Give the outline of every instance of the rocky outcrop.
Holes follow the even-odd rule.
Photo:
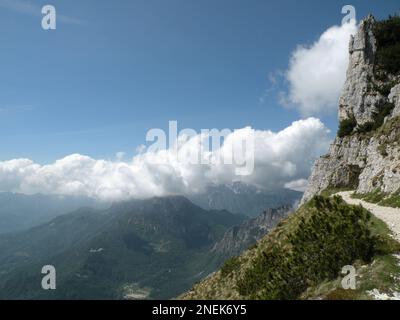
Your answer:
[[[350,58],[346,82],[339,103],[339,121],[349,120],[354,121],[354,129],[352,133],[341,137],[337,137],[330,147],[328,153],[315,162],[308,186],[301,203],[308,201],[315,195],[328,188],[350,188],[355,189],[360,193],[367,193],[378,189],[386,193],[392,193],[400,189],[400,80],[399,75],[389,74],[377,65],[376,57],[379,44],[374,33],[376,21],[371,15],[361,22],[357,34],[351,38],[349,49]],[[379,115],[383,118],[379,128],[365,129],[368,125],[375,126]],[[382,109],[389,108],[390,112],[382,115]]]
[[[366,139],[358,136],[346,137],[342,139],[337,138],[331,146],[328,154],[322,157],[316,162],[311,176],[309,180],[309,184],[301,203],[303,203],[309,200],[315,195],[328,188],[349,188],[357,190],[358,193],[367,193],[379,189],[386,193],[393,193],[400,188],[400,150],[394,140],[397,140],[400,132],[398,127],[388,136],[376,136]],[[387,140],[391,141],[392,143],[387,144]]]
[[[285,218],[293,211],[293,207],[289,206],[285,206],[275,209],[267,209],[262,214],[255,218],[249,220],[240,225],[229,229],[221,240],[214,245],[212,252],[224,260],[238,255],[255,243],[260,239],[271,231],[281,221]]]
[[[357,34],[351,37],[349,48],[350,57],[346,80],[339,103],[339,120],[351,118],[355,118],[358,124],[362,124],[372,120],[373,114],[376,110],[378,105],[382,103],[385,98],[378,92],[369,90],[370,82],[374,75],[374,67],[377,49],[377,42],[373,32],[375,20],[371,15],[368,18],[362,21]]]

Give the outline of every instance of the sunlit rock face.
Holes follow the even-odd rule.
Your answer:
[[[354,123],[354,128],[351,134],[336,138],[330,147],[328,153],[316,161],[307,189],[302,200],[303,204],[315,195],[328,188],[352,188],[361,193],[371,192],[377,189],[383,192],[392,193],[400,189],[400,75],[389,74],[377,65],[377,52],[379,48],[379,44],[374,33],[376,22],[373,16],[369,16],[361,22],[357,33],[351,38],[349,48],[350,58],[346,81],[339,102],[339,122],[351,119]],[[392,109],[389,114],[385,115],[383,123],[380,127],[373,130],[362,130],[366,125],[376,122],[376,116],[388,103],[392,105]],[[389,92],[388,96],[384,92]]]

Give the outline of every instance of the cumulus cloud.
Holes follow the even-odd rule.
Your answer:
[[[188,194],[198,192],[210,183],[228,183],[239,180],[262,187],[291,186],[291,181],[307,178],[314,158],[326,151],[329,141],[327,128],[318,119],[311,118],[295,122],[280,132],[254,130],[247,128],[236,130],[227,135],[219,149],[204,153],[205,157],[226,155],[237,141],[241,141],[249,135],[254,133],[254,172],[247,176],[236,176],[234,166],[221,163],[193,164],[175,158],[176,151],[188,155],[199,154],[199,149],[203,148],[201,141],[205,137],[199,134],[184,140],[181,136],[179,145],[164,150],[148,151],[135,155],[129,162],[118,161],[98,160],[79,154],[74,154],[46,165],[40,165],[28,159],[17,159],[0,162],[0,191],[7,191],[31,194],[36,193],[68,195],[83,195],[106,201],[126,199],[131,197],[140,198],[178,194]]]
[[[307,116],[335,112],[338,106],[337,106],[341,91],[345,81],[346,72],[348,64],[348,48],[350,36],[356,33],[357,29],[355,19],[340,26],[334,26],[325,31],[315,43],[310,46],[300,45],[291,55],[289,66],[285,77],[289,84],[289,92],[284,95],[280,94],[280,102],[285,106],[290,105],[294,105],[303,115]]]

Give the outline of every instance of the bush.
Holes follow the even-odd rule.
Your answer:
[[[351,135],[353,131],[357,124],[357,123],[354,117],[350,117],[352,118],[345,119],[341,121],[339,125],[338,136],[341,138]]]
[[[400,44],[396,44],[389,47],[383,48],[378,51],[379,52],[378,57],[378,62],[379,64],[384,66],[384,67],[389,73],[394,74],[398,74],[400,70]]]
[[[386,71],[393,74],[397,74],[400,70],[400,17],[396,15],[395,16],[391,16],[386,20],[381,21],[377,22],[376,27],[374,32],[378,42],[377,61]]]
[[[391,113],[395,107],[396,106],[392,103],[388,102],[386,103],[380,107],[378,112],[374,114],[374,130],[378,129],[379,128],[383,125],[385,117],[386,117],[391,114]]]
[[[385,199],[380,202],[380,205],[385,206],[397,208],[400,208],[400,196],[398,195],[392,195]]]
[[[366,133],[370,132],[374,130],[375,124],[373,121],[370,121],[358,126],[357,128],[357,132],[360,133]]]
[[[237,288],[240,294],[251,299],[295,299],[309,287],[325,280],[331,280],[335,279],[343,266],[351,264],[358,259],[369,263],[380,245],[379,239],[371,233],[370,226],[371,213],[359,206],[348,206],[340,197],[328,198],[317,196],[297,213],[286,225],[291,227],[282,230],[276,229],[274,233],[270,235],[272,239],[262,253],[256,257],[251,268],[247,269],[243,277],[237,282]],[[273,239],[275,234],[278,239]]]
[[[377,203],[381,202],[385,196],[385,194],[384,193],[379,190],[381,189],[377,189],[372,192],[365,195],[363,199],[368,202]]]
[[[378,87],[377,86],[377,91],[382,95],[386,97],[390,94],[391,89],[398,83],[394,81],[392,81],[386,80],[385,83]],[[399,53],[400,55],[400,52]]]
[[[378,205],[385,206],[399,208],[400,206],[400,189],[398,189],[395,193],[391,194],[387,194],[383,192],[379,189],[377,189],[372,192],[364,194],[354,194],[353,197],[355,198],[362,199],[368,202],[375,203],[380,204]]]
[[[221,276],[224,277],[228,276],[228,275],[237,270],[240,266],[240,261],[238,257],[234,257],[229,259],[228,259],[221,268]]]

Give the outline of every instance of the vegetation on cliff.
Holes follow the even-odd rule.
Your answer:
[[[377,39],[378,45],[377,56],[377,62],[383,69],[392,74],[397,74],[400,70],[400,16],[394,15],[385,20],[379,21],[376,23],[375,32],[374,32]]]
[[[338,137],[343,138],[343,137],[351,135],[353,133],[354,129],[357,125],[357,122],[355,118],[354,117],[350,117],[350,118],[342,120],[339,124],[338,134],[337,132]]]

